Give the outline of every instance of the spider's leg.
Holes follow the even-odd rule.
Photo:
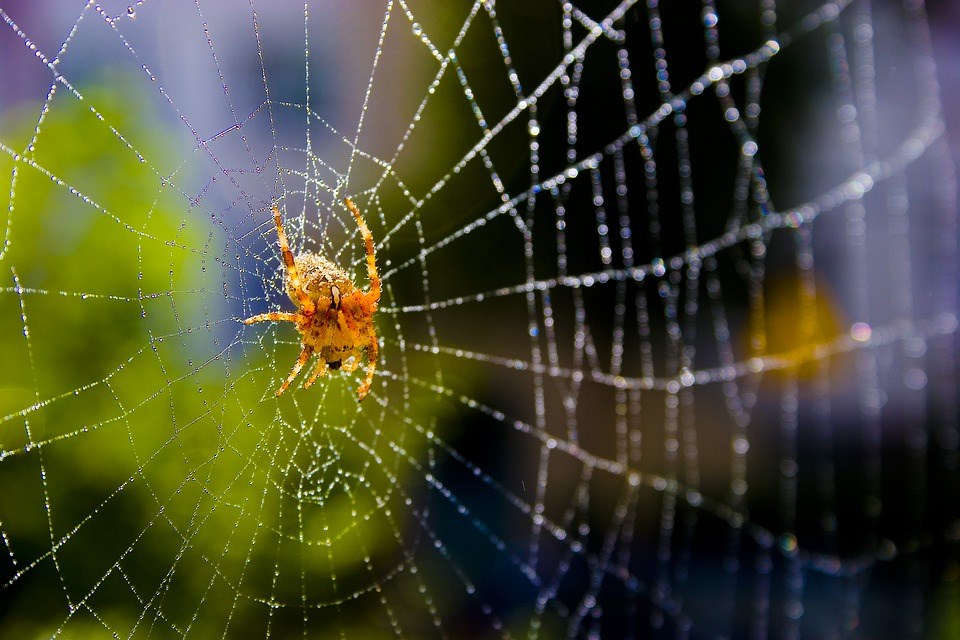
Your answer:
[[[260,322],[269,321],[273,322],[284,321],[295,323],[298,323],[299,319],[298,314],[294,313],[275,312],[266,313],[260,314],[247,318],[242,322],[247,325]]]
[[[365,379],[358,389],[358,401],[362,401],[369,392],[377,364],[378,352],[379,345],[376,335],[371,328],[371,338],[367,348],[367,357],[368,361]]]
[[[303,383],[303,388],[308,388],[313,385],[316,380],[326,374],[327,368],[327,363],[321,351],[318,357],[318,361],[313,371],[307,380]],[[319,330],[320,332],[316,338],[317,344],[323,345],[326,340],[326,325],[320,325]]]
[[[294,257],[290,249],[288,240],[284,230],[279,209],[275,204],[272,209],[275,225],[276,225],[281,252],[285,266],[287,275],[293,287],[299,303],[298,305],[301,311],[305,315],[311,315],[317,310],[313,301],[302,288],[301,281],[296,266]]]
[[[357,369],[359,365],[359,358],[356,356],[354,356],[349,359],[342,362],[341,365],[341,370],[345,373],[351,373]]]
[[[309,388],[315,383],[317,379],[325,376],[328,368],[327,362],[321,357],[320,357],[312,373],[307,381],[303,385],[304,388]]]
[[[381,285],[379,276],[375,261],[375,252],[373,238],[360,212],[350,198],[346,198],[345,203],[347,207],[353,215],[357,223],[365,242],[368,275],[371,288],[367,298],[371,303],[375,303],[379,301],[381,294]]]
[[[280,396],[287,389],[293,380],[299,373],[310,357],[313,352],[313,348],[309,346],[304,346],[295,364],[286,380],[277,391],[275,395]]]

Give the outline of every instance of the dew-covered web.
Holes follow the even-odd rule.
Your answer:
[[[960,631],[960,493],[956,358],[957,262],[956,178],[941,97],[937,26],[922,2],[613,2],[372,0],[363,2],[92,2],[2,4],[0,168],[8,178],[0,255],[0,581],[0,629],[4,637],[827,637],[955,637]],[[295,308],[286,294],[271,207],[279,207],[294,250],[322,253],[368,288],[362,236],[342,200],[356,201],[373,234],[384,292],[375,321],[381,349],[371,394],[356,403],[363,372],[332,371],[312,387],[274,396],[301,349],[291,323],[241,324],[254,314]]]

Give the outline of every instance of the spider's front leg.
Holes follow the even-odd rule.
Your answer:
[[[309,388],[315,383],[317,379],[325,376],[328,369],[328,363],[320,356],[316,365],[308,380],[303,384],[303,388]]]
[[[255,323],[267,321],[277,322],[278,321],[284,321],[291,322],[295,324],[299,323],[299,317],[297,313],[275,312],[269,312],[256,315],[245,319],[242,323],[249,325]]]
[[[303,348],[291,372],[285,381],[277,391],[276,396],[281,396],[289,386],[293,380],[300,372],[303,367],[309,359],[313,352],[313,347],[306,345]]]
[[[379,346],[376,334],[371,327],[371,334],[370,341],[367,346],[367,358],[368,360],[365,379],[358,389],[358,402],[363,400],[369,393],[377,363]]]
[[[315,383],[318,378],[324,377],[327,371],[328,367],[326,360],[321,349],[318,357],[318,361],[313,371],[307,380],[303,383],[303,388],[309,388]],[[317,342],[322,345],[325,344],[326,338],[326,327],[322,324],[319,329],[319,333],[317,337]]]

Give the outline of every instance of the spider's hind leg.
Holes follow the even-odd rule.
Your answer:
[[[272,211],[277,232],[281,252],[287,276],[297,297],[298,306],[303,314],[312,315],[316,310],[314,302],[303,289],[293,254],[290,248],[284,229],[279,208],[274,204]]]
[[[346,198],[344,202],[354,217],[357,223],[365,242],[366,255],[368,275],[371,289],[367,297],[370,302],[375,303],[380,300],[381,292],[381,284],[375,261],[375,251],[373,237],[366,224],[362,215],[350,198]]]

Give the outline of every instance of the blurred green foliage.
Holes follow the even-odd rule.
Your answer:
[[[61,88],[46,112],[33,147],[20,162],[0,156],[0,173],[11,176],[10,245],[0,265],[5,282],[0,291],[0,451],[0,483],[4,488],[0,521],[15,562],[3,562],[0,636],[46,637],[61,629],[74,638],[120,635],[178,636],[189,631],[199,637],[277,634],[303,626],[305,617],[335,621],[336,636],[347,621],[340,606],[380,608],[377,598],[353,599],[396,575],[416,540],[407,537],[405,476],[413,471],[442,412],[423,387],[403,388],[403,397],[391,409],[370,399],[357,408],[354,378],[335,374],[308,391],[296,389],[277,400],[272,395],[300,348],[290,326],[243,328],[236,273],[250,265],[228,262],[230,238],[176,186],[182,176],[158,174],[177,156],[145,97],[122,91],[123,78],[111,77],[79,100]],[[5,142],[30,140],[40,111],[32,105],[4,117]]]

